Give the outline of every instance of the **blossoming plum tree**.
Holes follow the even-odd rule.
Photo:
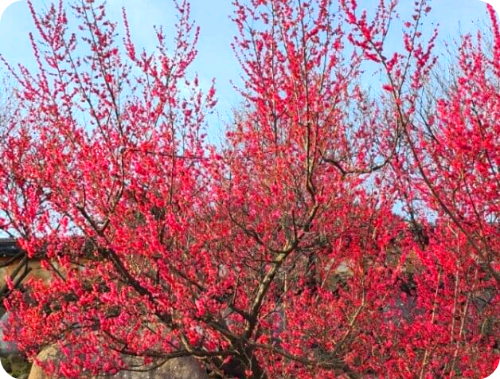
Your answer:
[[[84,0],[72,6],[84,36],[71,32],[62,1],[40,14],[30,5],[40,42],[31,37],[38,68],[35,72],[5,62],[18,83],[19,109],[8,125],[2,125],[0,148],[0,227],[15,238],[30,257],[37,256],[53,274],[50,283],[32,280],[10,294],[5,306],[16,316],[7,332],[31,358],[48,345],[57,345],[65,359],[42,363],[47,372],[70,377],[131,369],[127,356],[142,357],[145,369],[182,355],[196,357],[215,378],[354,378],[386,376],[395,378],[482,377],[490,374],[498,357],[499,310],[499,114],[500,34],[493,10],[489,7],[494,45],[489,56],[479,38],[465,37],[459,53],[456,81],[439,93],[430,93],[437,55],[433,51],[437,33],[426,40],[420,27],[430,9],[425,0],[416,0],[410,20],[403,22],[402,48],[387,47],[386,39],[398,19],[396,1],[380,1],[372,16],[358,10],[355,0],[235,0],[233,18],[238,30],[233,47],[241,65],[244,85],[240,92],[244,103],[219,148],[205,142],[205,117],[216,105],[214,86],[204,92],[188,69],[195,58],[199,30],[191,21],[188,0],[175,2],[178,20],[172,42],[161,29],[157,30],[158,48],[152,53],[136,51],[124,12],[125,35],[123,48],[116,42],[116,24],[107,20],[104,3]],[[375,66],[386,76],[379,91],[368,90],[365,71]]]

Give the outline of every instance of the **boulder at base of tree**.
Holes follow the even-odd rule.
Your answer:
[[[206,373],[201,367],[198,361],[191,357],[185,357],[172,359],[161,366],[153,370],[140,372],[136,371],[122,371],[114,375],[110,375],[95,377],[95,379],[99,378],[120,379],[209,379]],[[33,365],[28,379],[50,379],[50,377],[44,373],[40,366],[35,363]],[[37,358],[42,361],[48,358],[58,354],[57,350],[52,347],[41,352]]]

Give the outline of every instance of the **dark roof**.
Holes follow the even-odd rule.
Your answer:
[[[21,251],[15,239],[4,238],[0,238],[0,257],[12,257],[18,255]]]

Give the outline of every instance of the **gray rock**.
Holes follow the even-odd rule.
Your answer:
[[[4,335],[3,330],[8,323],[9,313],[6,313],[1,317],[0,322],[0,356],[6,357],[5,356],[16,354],[19,354],[19,350],[16,344],[12,342],[6,342],[4,339]]]

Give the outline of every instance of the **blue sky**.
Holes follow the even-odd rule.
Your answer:
[[[193,18],[202,29],[198,48],[199,54],[193,68],[200,76],[202,85],[208,86],[212,78],[216,79],[218,99],[219,97],[218,114],[222,120],[228,119],[231,107],[238,103],[238,96],[230,84],[231,80],[238,82],[239,68],[230,46],[236,28],[228,18],[232,11],[231,0],[191,0]],[[108,15],[113,19],[121,21],[121,8],[126,7],[134,42],[151,50],[155,45],[153,25],[163,25],[168,33],[171,28],[174,18],[171,0],[108,0]],[[30,14],[25,0],[21,0],[10,5],[4,12],[0,20],[0,52],[10,63],[24,62],[28,67],[32,66],[32,53],[27,33],[34,30]],[[459,24],[463,31],[467,31],[481,20],[486,20],[486,4],[478,0],[433,0],[433,11],[425,23],[429,28],[435,23],[440,23],[440,39],[445,40],[457,35]],[[402,13],[413,6],[413,0],[400,0]],[[36,8],[43,8],[49,4],[51,0],[33,0]],[[358,0],[361,8],[374,3],[374,0]]]

